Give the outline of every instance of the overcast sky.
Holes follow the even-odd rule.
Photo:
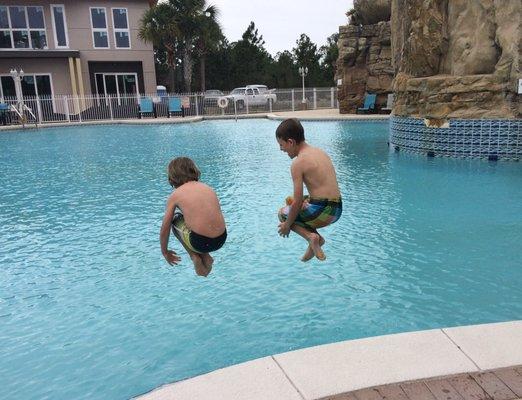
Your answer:
[[[209,4],[215,4],[221,12],[219,19],[225,35],[230,42],[239,40],[251,21],[255,22],[256,27],[265,40],[265,48],[273,55],[280,51],[292,49],[301,33],[306,33],[318,47],[324,45],[328,36],[338,31],[338,27],[347,23],[347,18],[345,14],[352,6],[353,0],[207,0]]]

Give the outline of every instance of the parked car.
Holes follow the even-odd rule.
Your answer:
[[[270,101],[275,102],[277,99],[275,93],[271,93],[265,85],[249,85],[245,87],[241,87],[233,89],[227,97],[228,97],[230,101],[236,102],[237,107],[241,109],[247,105],[249,106],[264,106],[268,105]]]
[[[203,101],[205,106],[217,106],[217,101],[219,98],[224,96],[223,92],[219,90],[206,90],[204,93],[203,97]]]
[[[269,88],[265,85],[254,84],[252,85],[247,85],[247,88],[257,88],[261,94],[265,94],[267,93],[274,94],[275,97],[275,89],[267,89]]]

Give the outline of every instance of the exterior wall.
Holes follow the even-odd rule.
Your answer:
[[[10,69],[14,67],[23,69],[26,74],[50,74],[51,76],[53,95],[71,94],[71,83],[69,77],[69,66],[67,58],[42,59],[28,58],[16,59],[16,64],[13,63],[14,60],[4,59],[0,59],[0,75],[9,74]]]
[[[50,4],[63,4],[65,8],[67,31],[70,50],[79,50],[82,74],[82,80],[85,94],[91,93],[91,82],[88,65],[89,61],[134,62],[140,62],[142,66],[143,83],[139,88],[140,92],[153,93],[156,88],[156,80],[152,44],[146,44],[138,39],[138,33],[140,20],[143,14],[149,7],[148,1],[140,0],[110,1],[85,1],[63,0],[59,1],[47,0],[2,0],[1,6],[43,6],[47,40],[49,51],[56,51],[51,13]],[[23,58],[10,59],[0,58],[0,73],[8,73],[12,67],[21,68],[28,72],[36,71],[52,73],[53,90],[55,94],[72,94],[68,58],[37,59]],[[106,7],[109,47],[108,49],[94,49],[90,15],[90,7]],[[115,49],[115,43],[111,8],[127,8],[130,40],[130,49]],[[30,49],[18,50],[16,51],[27,52],[35,51]]]
[[[88,61],[112,61],[121,62],[138,61],[142,63],[144,82],[145,87],[139,90],[150,94],[156,91],[156,80],[152,44],[146,44],[137,38],[141,16],[149,7],[148,3],[142,0],[112,1],[81,1],[77,2],[69,0],[65,2],[70,44],[71,48],[80,50],[83,83],[86,91],[91,88],[88,65]],[[93,43],[90,16],[90,7],[105,7],[107,14],[109,49],[93,49]],[[130,32],[130,49],[115,49],[111,8],[127,8]]]

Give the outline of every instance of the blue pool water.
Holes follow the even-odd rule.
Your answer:
[[[327,262],[300,263],[299,259],[306,246],[300,237],[279,238],[276,213],[291,190],[288,156],[280,151],[274,137],[277,122],[257,120],[209,122],[171,126],[89,126],[0,133],[0,399],[126,399],[165,383],[262,356],[323,343],[412,330],[518,319],[522,318],[522,164],[433,159],[388,152],[386,123],[304,122],[309,142],[327,150],[335,163],[344,199],[344,214],[338,223],[325,229]],[[215,254],[215,269],[207,279],[197,278],[185,252],[180,266],[170,268],[161,256],[157,235],[169,189],[164,169],[171,158],[182,155],[193,157],[202,171],[202,180],[215,188],[221,200],[230,235],[225,247]],[[174,250],[182,247],[171,240]]]

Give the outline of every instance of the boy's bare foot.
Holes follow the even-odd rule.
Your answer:
[[[214,260],[212,256],[208,253],[204,253],[200,255],[206,268],[210,271],[212,268],[212,267]]]
[[[205,277],[210,273],[210,271],[205,265],[200,255],[194,255],[191,256],[195,269],[197,275]]]
[[[323,251],[321,247],[325,242],[324,238],[318,234],[312,233],[309,241],[309,245],[307,249],[301,259],[301,261],[306,262],[315,256],[322,261],[326,260],[326,256]]]

